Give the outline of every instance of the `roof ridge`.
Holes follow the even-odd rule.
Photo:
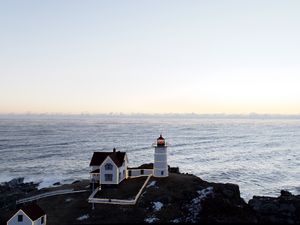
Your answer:
[[[91,160],[90,165],[91,166],[100,166],[103,162],[109,156],[119,168],[123,163],[125,159],[126,152],[116,151],[118,152],[94,152],[94,153]]]

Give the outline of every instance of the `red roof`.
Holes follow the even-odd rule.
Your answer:
[[[122,166],[123,163],[125,159],[125,152],[115,151],[117,152],[94,152],[94,153],[91,160],[90,165],[91,166],[100,166],[107,157],[109,156],[118,167]]]
[[[28,216],[29,216],[32,221],[34,221],[42,216],[46,215],[45,214],[45,213],[38,205],[31,203],[33,204],[25,205],[20,209]]]

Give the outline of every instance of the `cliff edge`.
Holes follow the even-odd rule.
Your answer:
[[[89,187],[89,181],[85,180],[75,182],[72,184],[64,185],[54,188],[46,188],[38,191],[25,185],[31,195],[38,192],[44,192],[67,188],[71,188],[79,190],[86,189],[86,192],[54,196],[38,200],[36,203],[43,208],[47,215],[47,224],[51,225],[78,224],[124,223],[249,223],[288,223],[292,224],[300,222],[300,196],[295,196],[283,190],[278,198],[254,196],[247,204],[240,196],[239,185],[227,183],[213,183],[205,181],[198,177],[190,174],[182,174],[177,170],[173,170],[168,178],[157,178],[151,177],[136,204],[132,206],[127,205],[95,204],[95,208],[92,210],[92,204],[87,201],[90,194]],[[14,206],[5,204],[2,199],[1,218],[1,224],[5,224],[7,218],[13,211]],[[20,191],[15,192],[20,196]],[[11,192],[9,196],[14,196]],[[14,190],[18,189],[14,186]]]

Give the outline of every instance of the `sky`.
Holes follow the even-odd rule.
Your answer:
[[[214,113],[242,114],[253,113],[282,114],[300,114],[300,1],[228,0],[193,1],[159,0],[127,0],[92,1],[64,0],[32,1],[14,0],[4,1],[0,0],[0,113],[120,113],[197,113],[201,114]]]

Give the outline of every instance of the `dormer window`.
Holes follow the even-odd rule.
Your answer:
[[[105,163],[105,170],[112,170],[113,169],[113,165],[111,163],[107,163],[106,165]]]

